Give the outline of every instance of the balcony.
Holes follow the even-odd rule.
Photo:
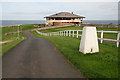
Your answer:
[[[56,22],[83,22],[83,21],[76,19],[74,20],[46,20],[47,23]]]

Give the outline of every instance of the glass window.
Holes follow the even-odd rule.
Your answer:
[[[50,20],[50,18],[46,18],[46,20]]]

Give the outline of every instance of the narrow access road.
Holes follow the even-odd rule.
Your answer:
[[[3,55],[2,60],[2,77],[5,78],[83,78],[83,75],[73,67],[61,53],[57,50],[55,46],[46,39],[42,38],[38,38],[33,35],[33,34],[28,31],[24,31],[23,35],[27,37],[27,39],[23,41],[13,48]]]

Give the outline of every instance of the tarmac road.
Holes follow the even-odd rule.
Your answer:
[[[23,41],[13,48],[3,55],[2,60],[2,77],[5,78],[83,78],[83,75],[73,67],[71,63],[69,63],[65,57],[57,50],[55,46],[46,39],[42,38],[38,38],[33,35],[33,34],[28,31],[24,31],[23,35],[27,37],[27,39]]]

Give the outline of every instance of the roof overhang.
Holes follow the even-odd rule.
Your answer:
[[[65,16],[61,17],[50,17],[47,16],[43,18],[86,18],[84,17],[70,17],[72,16],[68,17],[63,17]]]

